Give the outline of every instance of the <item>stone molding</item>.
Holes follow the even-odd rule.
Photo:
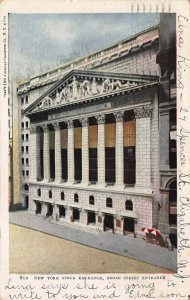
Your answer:
[[[30,132],[30,134],[36,134],[38,130],[37,126],[33,125],[31,125],[29,130]]]
[[[145,105],[147,106],[143,106],[135,108],[134,109],[135,116],[136,120],[138,118],[144,118],[151,117],[153,108],[152,107],[151,105]]]
[[[97,120],[97,124],[100,125],[101,124],[105,124],[105,116],[106,115],[103,114],[95,116],[96,120]]]

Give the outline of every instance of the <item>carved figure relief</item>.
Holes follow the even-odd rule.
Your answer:
[[[136,82],[127,80],[125,80],[123,84],[120,80],[118,80],[107,78],[86,78],[82,80],[78,80],[74,75],[72,80],[65,83],[65,86],[60,90],[55,91],[54,95],[47,96],[40,102],[36,108],[36,110],[43,108],[45,108],[59,104],[62,104],[82,99],[91,97],[96,95],[110,93],[114,91],[118,91],[124,88],[130,88],[138,85]]]

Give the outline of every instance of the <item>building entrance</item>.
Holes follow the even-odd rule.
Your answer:
[[[80,214],[79,209],[73,208],[73,222],[81,220],[80,219]]]
[[[28,209],[29,205],[29,196],[25,196],[25,208]]]
[[[59,206],[59,218],[64,218],[65,216],[65,207],[63,206]]]
[[[109,231],[111,230],[114,234],[114,219],[113,215],[109,214],[105,214],[104,221],[104,231]]]
[[[135,219],[126,217],[124,218],[123,229],[123,233],[124,235],[133,233],[133,235],[135,231],[134,220]]]
[[[90,224],[95,224],[96,222],[96,218],[95,213],[96,212],[88,211],[87,216],[87,225]]]
[[[36,210],[35,213],[37,214],[41,214],[42,206],[43,205],[39,202],[37,201],[35,202],[36,206]]]
[[[46,216],[48,217],[53,215],[53,208],[52,204],[47,204],[47,212]]]

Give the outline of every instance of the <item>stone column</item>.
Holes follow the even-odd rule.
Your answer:
[[[98,168],[98,185],[103,186],[105,185],[105,125],[104,127],[105,121],[105,115],[97,115],[96,118],[98,126],[98,133],[97,150]]]
[[[169,189],[166,188],[160,191],[160,197],[159,201],[160,205],[159,214],[159,225],[158,225],[160,230],[166,234],[169,234]]]
[[[150,187],[151,183],[151,158],[150,154],[151,128],[151,120],[152,106],[148,105],[144,106],[136,108],[135,107],[136,127],[136,184],[137,186],[141,186],[146,188]]]
[[[170,132],[169,123],[169,110],[167,109],[163,110],[163,108],[160,112],[159,133],[160,131],[160,166],[161,170],[168,170],[169,168],[169,136]]]
[[[41,214],[42,216],[46,216],[47,212],[47,204],[46,203],[42,203],[42,207]]]
[[[116,143],[115,147],[116,155],[116,160],[115,164],[116,170],[116,186],[118,186],[122,187],[124,184],[124,158],[123,139],[123,116],[124,112],[115,112],[114,115],[116,122]]]
[[[74,128],[73,121],[71,120],[70,120],[66,121],[66,122],[68,130],[68,142],[67,153],[68,171],[68,183],[73,184],[74,182]]]
[[[81,118],[80,120],[82,127],[82,182],[85,186],[86,185],[89,183],[89,156],[88,139],[88,119],[87,117],[85,118]]]
[[[61,149],[61,140],[60,127],[59,123],[56,123],[52,124],[55,131],[55,181],[57,182],[61,182],[62,178],[62,166]]]
[[[49,151],[50,153],[49,146],[49,129],[47,124],[44,124],[42,127],[44,132],[43,149],[43,157],[44,173],[44,179],[45,181],[49,181],[50,179],[50,155]]]
[[[29,142],[30,147],[29,156],[30,166],[30,170],[29,174],[31,182],[32,181],[36,181],[37,179],[37,166],[38,160],[37,149],[40,147],[37,144],[37,127],[35,126],[31,126],[30,129],[30,144]]]

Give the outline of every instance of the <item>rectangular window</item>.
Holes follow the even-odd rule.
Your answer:
[[[25,171],[23,169],[22,174],[24,177],[25,175]]]
[[[26,134],[26,141],[28,141],[28,134]]]
[[[22,165],[24,165],[24,158],[22,158]]]
[[[24,134],[22,134],[22,141],[24,141]]]
[[[24,97],[22,97],[21,99],[21,103],[23,106],[24,102]]]
[[[21,125],[22,129],[24,129],[24,122],[22,122]]]
[[[26,124],[26,128],[28,128],[28,121],[26,121],[25,126]]]
[[[25,99],[25,103],[28,104],[28,96],[26,96]]]
[[[115,131],[115,123],[105,124],[105,179],[107,183],[114,183],[115,181],[115,136],[116,138]]]
[[[98,130],[98,126],[96,125],[92,125],[94,126],[89,126],[89,181],[93,182],[97,182],[98,178],[98,174],[97,157],[97,142]]]
[[[21,147],[21,152],[24,153],[24,146]]]
[[[28,165],[29,161],[28,157],[27,159],[26,157],[26,165]]]
[[[170,129],[169,146],[169,159],[170,167],[171,169],[176,168],[177,168],[177,148],[176,143],[177,139],[176,126],[176,109],[171,109],[170,112]]]
[[[29,146],[26,146],[26,152],[27,154],[29,150]]]
[[[26,175],[28,178],[29,174],[29,171],[27,169],[26,171]]]

